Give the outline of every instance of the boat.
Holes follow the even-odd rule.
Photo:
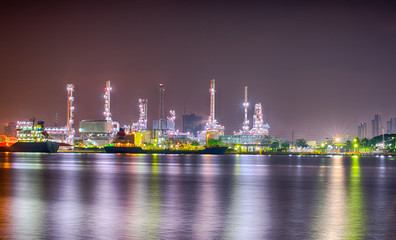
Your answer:
[[[177,145],[174,147],[162,147],[164,148],[156,147],[142,147],[135,144],[135,134],[126,135],[124,130],[120,128],[120,132],[117,133],[117,136],[113,143],[104,147],[107,154],[108,153],[122,153],[145,154],[224,154],[229,147],[221,146],[194,146],[190,145],[184,146]]]
[[[57,152],[59,147],[59,143],[50,141],[46,141],[44,142],[17,142],[10,147],[10,151],[13,152],[43,152],[52,153]]]
[[[57,152],[59,147],[59,143],[52,141],[49,135],[44,129],[44,122],[39,120],[37,124],[38,125],[34,126],[34,122],[28,122],[24,124],[21,124],[17,130],[18,136],[18,141],[9,147],[11,152],[43,152],[52,153]]]

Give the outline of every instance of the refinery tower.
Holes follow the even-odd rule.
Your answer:
[[[209,93],[210,91],[210,114],[209,116],[203,132],[201,132],[200,136],[202,137],[203,136],[207,138],[213,138],[218,139],[220,135],[221,136],[224,135],[224,127],[217,123],[215,116],[215,79],[211,79]]]
[[[244,107],[244,119],[242,127],[243,128],[234,134],[237,135],[249,135],[264,136],[268,136],[269,131],[267,130],[271,127],[267,124],[269,123],[264,123],[264,121],[261,103],[256,103],[253,118],[253,126],[251,130],[249,126],[250,121],[248,119],[248,106],[249,108],[247,86],[245,86],[245,91],[243,107]]]

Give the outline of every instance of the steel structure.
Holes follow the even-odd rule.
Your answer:
[[[244,109],[244,119],[242,127],[242,130],[237,131],[239,132],[234,133],[234,135],[250,135],[249,126],[250,122],[248,119],[248,110],[249,104],[247,100],[248,98],[247,92],[248,88],[249,87],[245,86],[244,97],[244,101],[243,105]]]
[[[72,145],[73,145],[75,130],[73,129],[74,117],[74,105],[73,107],[74,99],[74,95],[73,97],[74,89],[74,85],[72,84],[68,84],[67,87],[67,93],[68,91],[67,100],[68,105],[67,110],[67,137],[66,142]]]
[[[180,135],[180,134],[179,130],[175,130],[175,121],[176,117],[175,110],[170,110],[169,115],[167,118],[168,122],[167,123],[167,128],[166,135],[170,136],[173,135]]]
[[[215,79],[212,79],[211,82],[211,86],[209,90],[210,94],[210,114],[208,118],[208,121],[205,126],[205,132],[216,132],[223,133],[225,127],[218,124],[216,119],[215,118]]]
[[[244,115],[244,120],[243,124],[242,131],[243,134],[247,134],[249,131],[249,123],[250,123],[247,116],[248,112],[249,102],[248,104],[247,98],[248,100],[248,95],[246,94],[248,94],[247,90],[248,92],[248,88],[249,87],[245,86],[245,100],[243,105],[244,109],[245,117]]]
[[[268,134],[268,129],[271,127],[266,123],[264,123],[261,103],[256,103],[255,106],[255,113],[253,117],[253,127],[250,131],[250,134],[253,135],[262,135],[267,136]]]
[[[170,110],[170,116],[167,117],[168,121],[173,122],[175,121],[176,117],[175,110]]]
[[[146,99],[139,99],[139,119],[136,128],[137,131],[142,131],[147,129],[147,106],[148,100]]]
[[[210,112],[209,121],[213,121],[212,122],[216,121],[215,118],[215,79],[212,79],[211,82],[211,86],[209,90],[210,94]]]
[[[110,82],[110,80],[106,80],[106,86],[104,90],[105,92],[104,97],[105,101],[104,108],[104,114],[103,112],[106,121],[109,122],[111,122],[112,121],[110,109],[110,94],[112,90]]]

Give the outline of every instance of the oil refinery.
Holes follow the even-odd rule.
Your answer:
[[[211,143],[217,145],[222,143],[232,146],[243,144],[247,148],[251,145],[255,145],[256,148],[269,133],[269,124],[264,122],[262,107],[261,103],[255,103],[254,113],[252,117],[252,127],[250,127],[248,94],[248,86],[244,87],[244,101],[241,110],[241,114],[244,114],[244,120],[242,124],[242,129],[231,135],[224,135],[225,127],[218,122],[216,118],[216,98],[215,79],[210,80],[209,97],[210,102],[209,109],[209,114],[201,129],[197,122],[201,122],[201,118],[193,115],[188,118],[183,115],[183,129],[187,126],[195,126],[189,131],[184,132],[176,129],[175,122],[177,115],[175,110],[169,110],[169,115],[165,117],[165,86],[162,82],[158,85],[159,95],[159,110],[158,119],[152,121],[152,127],[148,126],[148,99],[144,98],[140,98],[137,103],[138,113],[137,121],[127,123],[122,125],[118,122],[114,120],[111,111],[111,100],[112,88],[110,80],[106,80],[104,89],[103,102],[104,109],[103,114],[103,119],[91,120],[89,119],[80,121],[78,131],[80,136],[76,137],[74,126],[74,94],[75,88],[74,84],[67,84],[66,88],[67,116],[66,126],[60,127],[51,127],[45,128],[45,134],[48,134],[52,141],[60,143],[61,146],[69,149],[83,147],[99,148],[114,143],[120,132],[126,136],[133,134],[133,142],[129,142],[134,146],[153,147],[168,149],[185,147],[193,145],[200,146],[207,146]],[[16,125],[17,133],[23,133],[19,129],[34,128],[34,118],[28,121],[18,121]],[[189,123],[184,121],[197,121]]]

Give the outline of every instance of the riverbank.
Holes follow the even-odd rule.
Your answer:
[[[302,156],[325,156],[332,155],[349,156],[353,155],[362,156],[382,156],[380,155],[389,156],[396,156],[396,152],[363,152],[365,153],[359,152],[336,153],[332,152],[331,153],[311,152],[268,152],[270,151],[262,152],[240,152],[229,150],[227,150],[226,155],[279,155]],[[58,150],[58,152],[67,153],[104,153],[106,152],[104,148],[77,148],[73,149],[62,149]]]

